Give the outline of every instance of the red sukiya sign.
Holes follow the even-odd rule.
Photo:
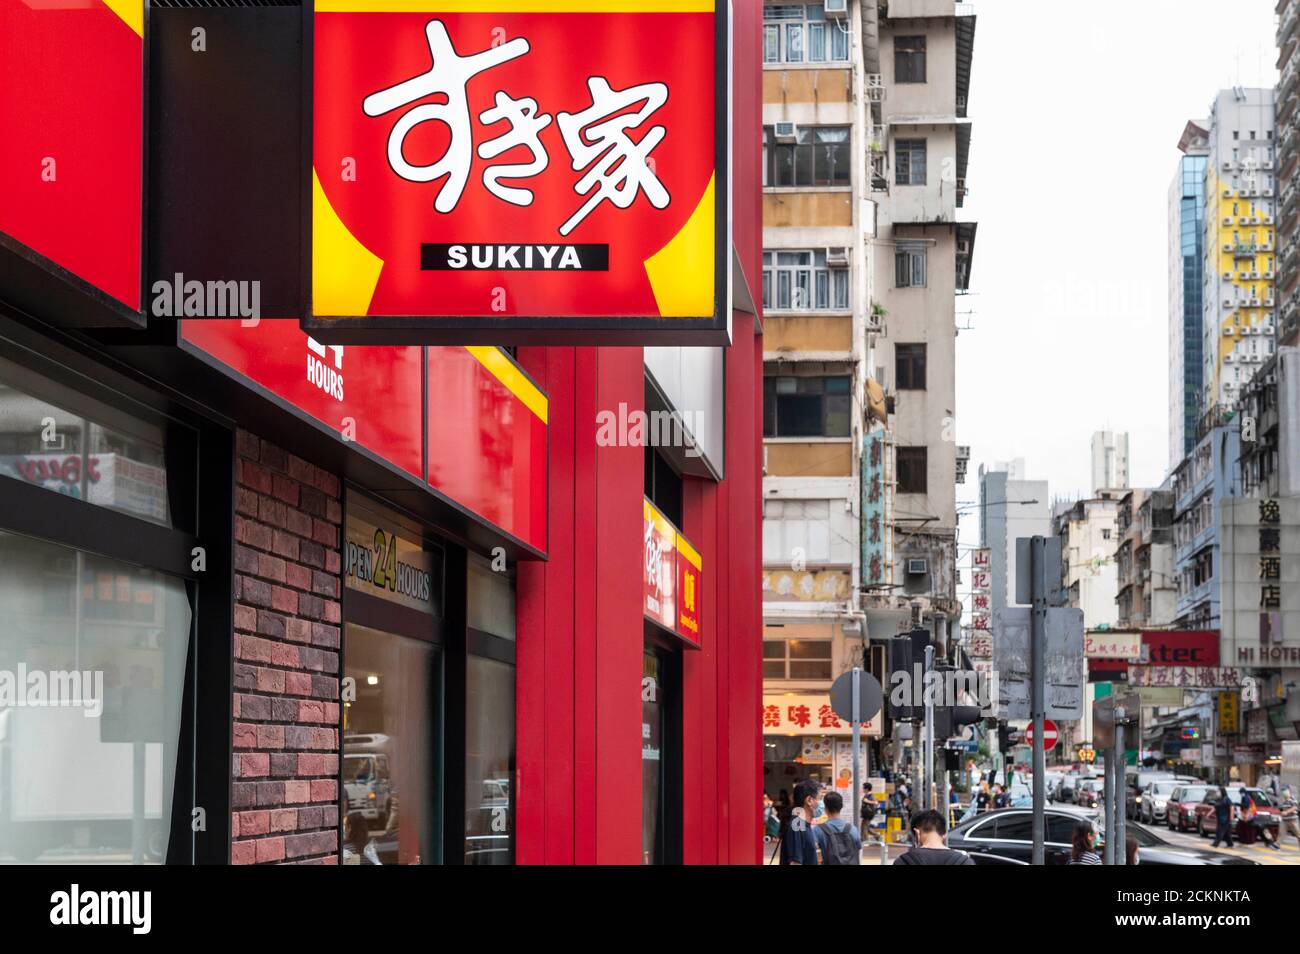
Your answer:
[[[653,0],[613,4],[582,0],[550,5],[525,0],[407,3],[317,0],[314,17],[313,304],[308,326],[335,341],[340,327],[364,328],[375,342],[381,328],[424,329],[427,340],[472,342],[517,340],[522,331],[577,334],[583,330],[710,333],[725,342],[725,264],[717,229],[726,224],[725,161],[719,176],[716,53],[720,23],[711,0]],[[369,318],[364,322],[319,322],[323,318]]]
[[[104,3],[99,0],[0,0],[0,199],[0,231],[134,311],[140,310],[142,277],[143,109],[143,0]]]

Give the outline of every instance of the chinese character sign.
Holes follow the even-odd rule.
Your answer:
[[[313,318],[396,319],[430,330],[431,341],[490,327],[500,342],[521,331],[559,331],[553,319],[587,319],[586,329],[712,333],[711,343],[724,343],[726,324],[718,315],[724,268],[717,229],[726,225],[725,182],[718,179],[725,101],[718,96],[716,49],[726,20],[710,0],[650,0],[613,5],[583,0],[546,11],[533,2],[367,4],[362,0],[316,0],[314,22]],[[398,328],[374,319],[361,327]]]
[[[972,629],[979,633],[988,633],[991,629],[991,548],[978,548],[972,551],[971,566],[971,607]],[[991,656],[991,640],[989,640],[987,656]],[[986,646],[981,642],[981,650]]]
[[[831,707],[829,694],[764,694],[761,720],[763,734],[851,736],[852,724],[836,715]],[[881,718],[879,714],[873,719],[862,722],[860,726],[862,735],[866,737],[877,737],[881,735]]]
[[[703,626],[703,558],[699,552],[649,500],[643,500],[643,537],[644,555],[643,578],[643,615],[659,626],[678,635],[692,647],[701,647]]]
[[[676,555],[676,529],[668,519],[647,500],[643,503],[644,552],[643,579],[644,615],[664,628],[676,631],[676,594],[677,578]]]
[[[861,512],[863,524],[861,535],[862,560],[864,582],[867,587],[882,586],[888,584],[885,533],[885,467],[886,429],[876,423],[864,436],[861,457]]]
[[[676,631],[681,637],[698,646],[701,641],[701,616],[703,592],[702,556],[679,532],[676,539],[677,566],[677,620]]]

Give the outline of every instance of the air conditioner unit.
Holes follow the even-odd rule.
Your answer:
[[[1247,280],[1249,272],[1242,271],[1238,273],[1239,280]]]
[[[1246,216],[1241,216],[1239,219],[1239,225],[1245,225],[1249,224],[1249,218]]]
[[[774,133],[775,137],[778,142],[796,142],[798,131],[798,125],[793,122],[777,122],[774,126]]]
[[[1274,190],[1271,188],[1265,188],[1261,191],[1264,197],[1272,197],[1274,194]],[[1265,218],[1271,218],[1270,216]]]
[[[1251,280],[1259,280],[1260,276],[1259,272],[1253,270],[1249,273]]]
[[[1228,272],[1223,273],[1223,279],[1226,281],[1232,281],[1232,272]]]
[[[1235,357],[1231,354],[1227,354],[1224,358],[1224,363],[1232,363]]]
[[[1223,198],[1232,198],[1232,190],[1226,187],[1223,191]]]
[[[1264,272],[1264,278],[1270,280],[1274,279],[1274,272],[1270,270]]]
[[[1231,252],[1234,250],[1234,246],[1230,243],[1225,243],[1223,246],[1223,252]]]
[[[1250,216],[1250,224],[1255,225],[1260,224],[1260,220],[1258,216]]]
[[[909,558],[906,562],[906,573],[909,575],[924,575],[928,573],[928,559],[924,558]]]
[[[1233,299],[1224,297],[1223,302],[1223,306],[1227,307],[1231,307],[1233,304]]]
[[[1234,221],[1232,217],[1228,216],[1223,218],[1223,225],[1228,226],[1232,225]]]
[[[824,0],[823,9],[826,16],[831,17],[840,18],[847,17],[848,13],[848,0]]]
[[[846,247],[826,247],[826,261],[828,266],[833,267],[847,267],[849,263],[849,249]]]
[[[1222,163],[1222,168],[1226,170],[1230,170],[1233,166],[1233,162],[1230,160],[1224,160]]]
[[[957,242],[957,253],[960,255],[969,255],[971,251],[971,243],[969,239],[962,239]]]
[[[1224,336],[1230,337],[1234,334],[1234,330],[1232,326],[1226,326],[1223,330]]]
[[[1264,299],[1264,307],[1268,307],[1270,308],[1274,306],[1274,299],[1270,297]]]

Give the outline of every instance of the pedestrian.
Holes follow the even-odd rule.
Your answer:
[[[912,847],[892,863],[896,865],[974,865],[973,860],[965,852],[949,849],[945,842],[947,826],[941,813],[933,810],[919,812],[911,824]]]
[[[792,806],[789,790],[781,789],[777,798],[776,807],[777,815],[783,827],[791,816]]]
[[[982,813],[987,811],[992,801],[992,797],[989,789],[989,785],[987,779],[981,779],[979,790],[975,798],[978,812]]]
[[[1139,844],[1136,836],[1132,834],[1128,834],[1126,840],[1127,862],[1127,866],[1135,866],[1139,864]]]
[[[794,791],[794,802],[789,820],[782,830],[779,848],[781,865],[818,865],[817,844],[810,819],[816,818],[819,787],[813,779],[805,779],[796,784]]]
[[[1251,794],[1249,790],[1243,787],[1241,791],[1241,817],[1244,823],[1254,829],[1261,841],[1269,847],[1275,850],[1279,850],[1278,837],[1273,834],[1268,816],[1259,812],[1255,799]]]
[[[1227,793],[1226,788],[1219,786],[1219,796],[1214,803],[1216,823],[1215,828],[1215,835],[1212,848],[1217,848],[1221,840],[1225,840],[1228,848],[1234,847],[1232,829],[1234,806]]]
[[[763,816],[764,842],[771,842],[780,836],[781,822],[777,812],[776,804],[765,791],[763,801]]]
[[[1095,825],[1090,820],[1082,819],[1075,824],[1072,840],[1071,865],[1101,865],[1102,861],[1095,850],[1097,839],[1097,833]]]
[[[862,842],[859,830],[847,821],[839,817],[843,807],[843,798],[838,792],[830,791],[824,797],[826,821],[813,829],[823,865],[861,865]]]
[[[996,809],[1008,808],[1010,799],[1006,789],[1002,784],[995,785],[995,793],[993,797],[993,807]]]
[[[1284,835],[1293,835],[1296,839],[1300,846],[1300,809],[1290,787],[1284,787],[1280,804],[1281,815],[1279,833],[1279,842]]]
[[[861,833],[864,838],[873,838],[872,823],[879,810],[879,805],[873,794],[873,783],[865,783],[859,814],[861,826]]]

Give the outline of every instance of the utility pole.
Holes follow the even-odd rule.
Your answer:
[[[921,808],[926,809],[933,808],[932,797],[932,778],[934,770],[934,725],[933,692],[924,692],[925,701],[923,741],[924,782]],[[926,678],[934,669],[935,648],[932,644],[926,646],[924,674]],[[923,692],[925,687],[923,678]]]
[[[1030,574],[1031,589],[1030,628],[1032,746],[1033,787],[1032,792],[1032,864],[1040,866],[1045,864],[1045,761],[1044,738],[1045,700],[1045,653],[1047,609],[1045,538],[1039,534],[1031,538],[1030,549],[1031,561]]]
[[[1126,832],[1126,810],[1124,786],[1125,774],[1125,758],[1124,721],[1127,712],[1124,707],[1116,706],[1115,711],[1115,735],[1112,759],[1115,764],[1115,782],[1113,786],[1115,792],[1113,841],[1114,839],[1113,853],[1114,865],[1127,865]]]
[[[1115,811],[1114,800],[1114,784],[1113,779],[1114,759],[1112,754],[1107,750],[1103,750],[1101,754],[1103,761],[1103,785],[1104,823],[1106,832],[1111,833],[1115,831],[1114,822]],[[1107,837],[1104,842],[1103,855],[1103,864],[1108,865],[1114,864],[1114,843],[1112,837]]]

